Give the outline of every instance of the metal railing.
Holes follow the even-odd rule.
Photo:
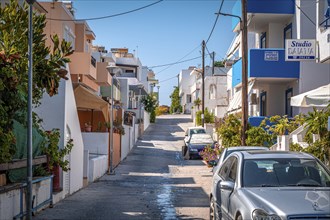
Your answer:
[[[330,17],[326,18],[322,23],[321,21],[320,26],[322,26],[326,29],[330,27]]]
[[[50,193],[49,198],[34,207],[35,195],[33,196],[32,201],[32,211],[33,213],[37,211],[40,208],[46,205],[46,204],[50,204],[51,207],[53,204],[53,175],[45,177],[36,179],[32,181],[32,184],[38,183],[45,180],[50,179]],[[27,212],[23,210],[24,202],[23,203],[24,195],[24,188],[28,187],[27,186],[27,184],[25,183],[20,186],[20,213],[12,218],[15,219],[19,219],[17,218],[23,219],[23,217],[27,215]]]

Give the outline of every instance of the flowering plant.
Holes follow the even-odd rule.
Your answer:
[[[221,151],[218,144],[215,144],[214,148],[213,149],[211,145],[206,146],[203,150],[199,152],[199,154],[202,158],[202,159],[208,163],[208,165],[214,166],[215,165],[217,160],[218,160],[218,156],[221,152]]]
[[[155,110],[158,104],[157,102],[157,98],[156,97],[151,95],[146,95],[148,96],[143,97],[141,101],[143,103],[144,107],[145,110],[150,113]]]

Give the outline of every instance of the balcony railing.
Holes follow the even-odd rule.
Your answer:
[[[324,20],[324,21],[320,23],[320,26],[324,27],[326,29],[330,27],[330,17],[329,17]]]
[[[96,60],[92,55],[91,57],[91,65],[95,67],[96,69]]]

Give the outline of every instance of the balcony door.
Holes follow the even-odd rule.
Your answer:
[[[293,97],[293,89],[291,88],[287,90],[286,89],[285,96],[285,113],[288,117],[292,117],[292,107],[290,102],[291,100],[292,95]]]
[[[267,116],[267,92],[262,92],[260,95],[260,116]]]

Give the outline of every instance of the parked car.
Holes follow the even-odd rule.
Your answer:
[[[251,220],[264,219],[280,220],[295,219],[330,219],[330,173],[329,169],[313,156],[305,153],[278,151],[239,151],[233,153],[225,160],[218,173],[216,173],[217,179],[213,183],[210,196],[210,219],[233,219],[238,220],[247,219]]]
[[[192,135],[191,135],[189,140],[187,141],[187,145],[183,146],[182,149],[182,155],[184,158],[184,159],[188,160],[194,157],[200,157],[199,152],[203,150],[206,146],[211,145],[212,149],[216,143],[212,138],[210,134],[194,134]]]
[[[236,147],[232,147],[224,148],[221,153],[219,159],[216,164],[213,168],[213,174],[218,172],[220,168],[220,167],[224,161],[231,153],[239,151],[244,151],[261,150],[268,150],[270,149],[266,147],[252,146],[238,146]]]
[[[184,146],[186,146],[191,136],[191,135],[196,134],[205,134],[206,132],[205,128],[201,127],[190,127],[186,130],[185,135],[184,142]]]

